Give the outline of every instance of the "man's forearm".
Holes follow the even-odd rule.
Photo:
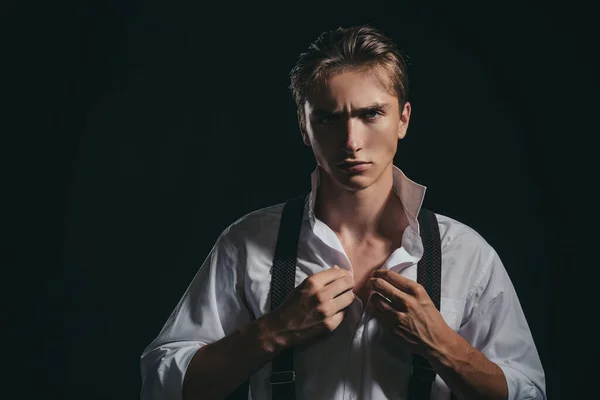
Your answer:
[[[207,399],[222,399],[231,393],[255,372],[281,352],[285,347],[274,330],[271,316],[267,314],[218,341],[201,347],[192,358],[186,372],[183,384],[183,400]]]
[[[498,365],[490,361],[479,351],[473,347],[460,335],[453,331],[450,335],[450,340],[431,352],[427,357],[432,366],[449,387],[453,393],[461,399],[466,400],[484,399],[489,400],[506,400],[508,396],[508,388],[504,374]]]

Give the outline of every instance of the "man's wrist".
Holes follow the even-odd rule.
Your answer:
[[[284,330],[278,314],[271,312],[256,320],[255,322],[260,345],[263,350],[269,353],[277,354],[289,347],[289,343],[290,341],[284,333]]]
[[[429,360],[431,364],[441,365],[447,368],[452,368],[457,359],[468,358],[468,354],[470,346],[459,334],[451,329],[448,329],[448,332],[444,335],[442,340],[433,347],[429,348],[425,356]]]
[[[491,361],[464,338],[453,330],[452,333],[445,336],[443,341],[426,355],[431,365],[456,395],[464,398],[508,399],[508,388],[506,379],[502,370],[497,364]]]

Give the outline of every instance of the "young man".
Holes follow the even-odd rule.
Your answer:
[[[229,226],[222,234],[157,338],[143,352],[141,362],[143,382],[142,399],[223,399],[249,378],[251,399],[272,399],[273,387],[269,380],[273,359],[287,349],[293,349],[296,399],[407,399],[413,353],[425,358],[435,372],[430,399],[447,399],[452,395],[464,399],[545,399],[545,377],[533,338],[510,279],[496,251],[474,230],[451,218],[436,214],[441,242],[441,302],[438,310],[417,278],[417,264],[425,252],[418,219],[426,188],[408,179],[393,163],[398,141],[406,135],[411,113],[406,66],[393,41],[369,25],[324,32],[299,59],[291,74],[291,88],[297,104],[300,129],[304,143],[312,148],[318,165],[312,175],[312,191],[306,198],[301,226],[293,291],[277,309],[269,311],[272,265],[284,204],[254,211]]]

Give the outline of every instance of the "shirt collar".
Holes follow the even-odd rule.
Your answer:
[[[408,178],[399,168],[392,164],[393,168],[393,181],[394,193],[400,198],[408,218],[409,223],[416,233],[420,234],[417,218],[423,203],[426,190],[426,186],[417,183]],[[318,187],[320,183],[320,169],[318,165],[311,175],[311,192],[307,197],[305,205],[305,218],[309,218],[312,227],[314,227],[315,221],[314,206]]]

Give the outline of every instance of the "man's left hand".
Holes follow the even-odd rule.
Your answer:
[[[422,285],[399,274],[389,270],[376,270],[368,280],[372,293],[368,306],[380,323],[391,332],[394,336],[408,344],[411,351],[426,357],[436,356],[445,350],[445,346],[449,345],[456,334],[447,324]]]

